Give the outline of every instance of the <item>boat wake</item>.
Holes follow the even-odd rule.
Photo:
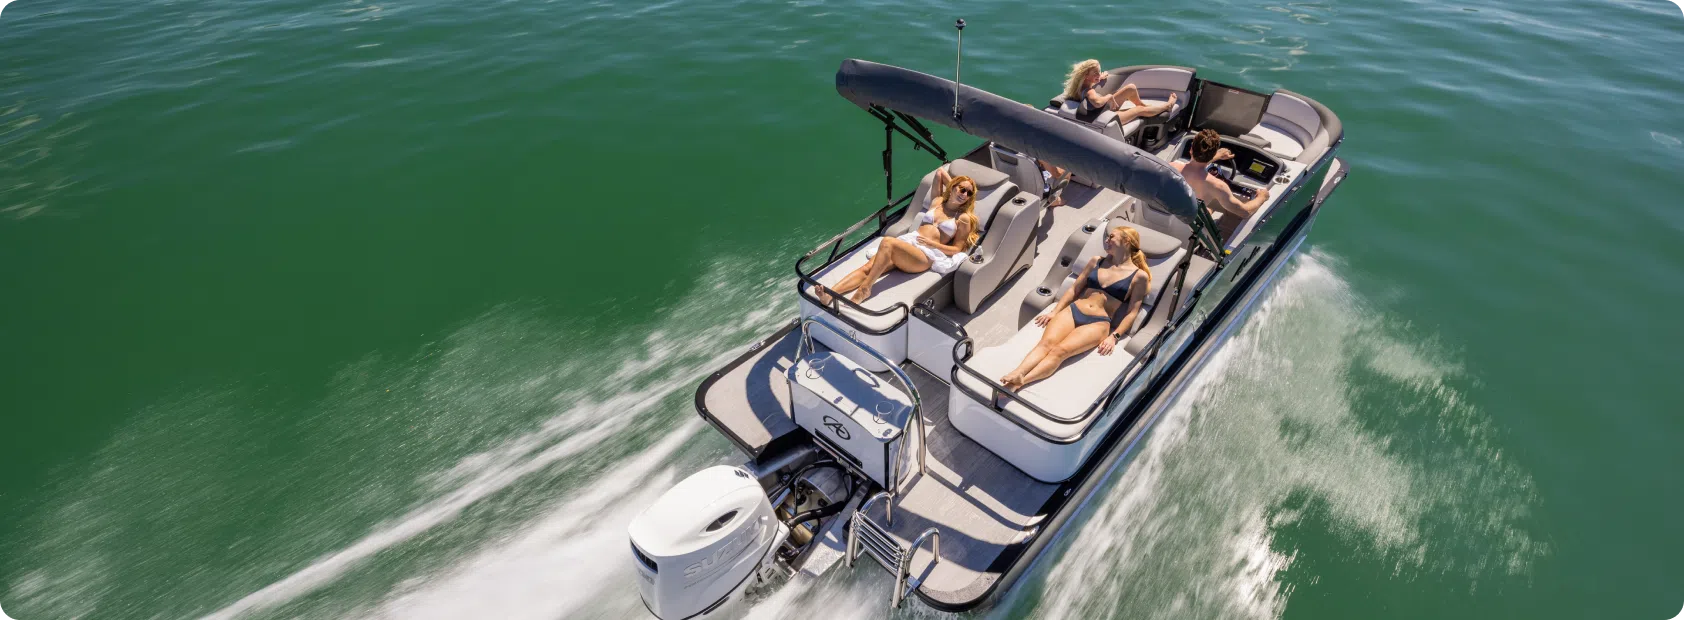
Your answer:
[[[202,410],[238,408],[241,399],[226,395],[195,397],[198,407],[167,407],[115,438],[78,492],[68,493],[33,550],[51,561],[13,581],[12,599],[70,615],[127,611],[218,618],[284,616],[411,618],[645,618],[627,556],[625,527],[640,510],[687,472],[738,458],[692,414],[690,397],[697,380],[788,315],[786,280],[739,285],[778,271],[773,265],[719,269],[656,321],[665,332],[584,346],[503,308],[443,339],[430,370],[382,374],[380,363],[355,364],[343,371],[322,406],[328,418],[350,420],[392,407],[360,396],[389,383],[415,393],[416,411],[376,423],[416,429],[372,456],[399,459],[417,442],[468,434],[477,447],[386,475],[365,469],[338,474],[339,494],[303,506],[283,524],[263,552],[315,559],[290,566],[242,560],[227,581],[245,592],[219,600],[167,604],[168,587],[151,596],[112,591],[113,583],[151,583],[135,578],[156,541],[128,551],[121,541],[144,531],[120,518],[131,502],[159,502],[157,514],[171,515],[171,503],[223,501],[192,489],[237,487],[238,480],[214,478],[219,463],[240,463],[244,455],[201,454],[189,462],[138,464],[168,450],[158,442],[214,442],[248,431]],[[1377,316],[1340,276],[1338,260],[1313,251],[1294,260],[1275,287],[1151,431],[1150,435],[995,613],[1006,617],[1278,618],[1299,584],[1315,583],[1321,574],[1309,558],[1319,553],[1360,554],[1397,577],[1461,570],[1473,576],[1524,575],[1546,548],[1517,525],[1535,502],[1528,478],[1489,447],[1487,419],[1465,396],[1470,379],[1441,352]],[[869,568],[833,571],[812,588],[786,588],[764,595],[745,612],[750,617],[872,618],[886,613],[890,578]],[[310,552],[311,533],[369,511],[396,516]],[[503,408],[549,407],[550,415],[495,417]],[[627,352],[614,359],[580,360],[584,349]],[[191,541],[192,523],[165,538]],[[912,603],[901,614],[941,615]],[[327,425],[326,433],[354,433],[356,427]]]
[[[1022,584],[987,615],[1005,618],[1279,618],[1299,584],[1319,582],[1323,573],[1307,559],[1313,554],[1354,555],[1394,579],[1461,570],[1476,583],[1491,577],[1525,577],[1547,548],[1519,526],[1536,501],[1529,477],[1490,448],[1488,419],[1465,396],[1466,373],[1431,343],[1419,342],[1372,310],[1341,276],[1339,260],[1320,252],[1298,256],[1236,334],[1216,353],[1111,481],[1102,488]],[[869,618],[885,616],[890,578],[879,570],[832,575],[808,591],[782,590],[761,601],[747,617]],[[915,604],[897,615],[943,616]]]
[[[336,612],[353,617],[426,618],[497,617],[507,619],[577,617],[589,606],[593,615],[630,615],[641,613],[626,552],[626,524],[682,474],[714,462],[737,460],[720,439],[709,435],[700,451],[695,444],[703,424],[689,409],[689,395],[699,376],[741,353],[736,344],[750,341],[795,309],[776,300],[785,283],[773,278],[742,288],[751,275],[716,269],[696,291],[655,322],[664,327],[625,350],[643,351],[616,364],[608,374],[554,397],[566,410],[533,431],[466,458],[448,470],[428,477],[431,484],[443,490],[439,497],[352,544],[206,617],[231,618],[286,604],[317,590],[372,556],[461,517],[465,511],[499,494],[521,495],[516,501],[539,505],[519,514],[518,524],[430,570],[396,583],[387,594]],[[560,490],[538,478],[582,479]],[[736,320],[718,325],[719,317],[734,315]]]
[[[1464,372],[1428,344],[1414,341],[1371,311],[1340,276],[1337,259],[1315,251],[1296,258],[1276,286],[1158,422],[1144,446],[1097,497],[1032,580],[1002,607],[1011,614],[1047,618],[1279,618],[1296,585],[1321,578],[1313,566],[1300,578],[1285,580],[1302,556],[1327,549],[1320,539],[1330,536],[1401,578],[1424,572],[1463,570],[1475,577],[1525,574],[1545,547],[1529,538],[1517,523],[1535,502],[1528,477],[1487,447],[1488,421],[1463,395]]]

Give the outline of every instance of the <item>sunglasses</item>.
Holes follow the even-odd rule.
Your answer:
[[[965,195],[969,195],[974,192],[970,188],[961,186],[954,191],[960,192]]]

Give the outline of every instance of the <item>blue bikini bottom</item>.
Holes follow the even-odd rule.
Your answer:
[[[1089,315],[1078,310],[1074,304],[1068,306],[1075,326],[1078,327],[1097,322],[1109,322],[1109,317],[1103,315],[1099,316]]]

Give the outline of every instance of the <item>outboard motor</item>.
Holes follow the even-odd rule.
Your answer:
[[[751,474],[739,467],[717,466],[702,470],[680,482],[630,523],[629,534],[643,602],[654,615],[665,620],[675,620],[708,616],[765,579],[775,566],[775,548],[788,536],[788,527],[776,518],[765,491]]]

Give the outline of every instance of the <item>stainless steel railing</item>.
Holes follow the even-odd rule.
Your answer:
[[[911,558],[927,540],[931,543],[932,565],[941,561],[940,548],[940,531],[934,527],[926,528],[907,547],[902,547],[887,531],[868,516],[868,510],[879,501],[889,501],[885,505],[885,516],[892,524],[892,495],[885,491],[875,495],[862,504],[852,516],[848,533],[845,560],[848,567],[852,568],[855,560],[862,553],[868,554],[886,569],[895,574],[895,585],[891,595],[891,609],[898,608],[903,600],[921,585],[922,580],[911,576]]]

